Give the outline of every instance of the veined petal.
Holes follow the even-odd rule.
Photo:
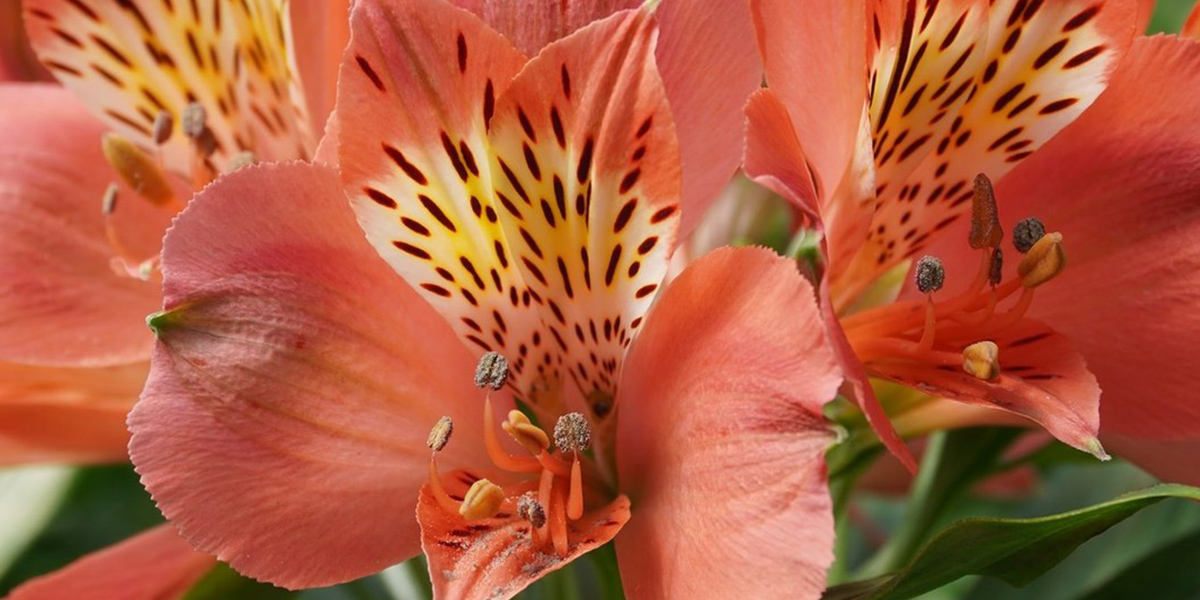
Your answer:
[[[176,121],[175,133],[160,150],[167,168],[180,173],[191,174],[195,151],[179,125],[182,112],[190,102],[199,102],[205,109],[217,146],[210,163],[222,172],[231,158],[242,150],[252,150],[261,161],[309,157],[316,143],[306,111],[302,89],[290,63],[284,9],[282,0],[251,0],[233,3],[216,0],[179,3],[136,0],[103,3],[95,0],[30,0],[25,2],[27,30],[43,64],[111,127],[125,137],[146,148],[153,148],[153,126],[157,115],[164,111]]]
[[[754,30],[747,0],[667,0],[658,6],[655,15],[661,30],[655,54],[676,128],[683,174],[681,238],[692,231],[730,181],[742,158],[738,150],[744,143],[743,108],[749,96],[762,85],[763,70],[755,43]]]
[[[982,380],[964,371],[961,365],[941,365],[928,362],[884,361],[867,365],[871,373],[921,390],[930,394],[963,402],[998,408],[1024,416],[1038,423],[1064,443],[1104,459],[1108,459],[1098,441],[1100,388],[1082,357],[1066,337],[1035,321],[1026,319],[998,334],[992,340],[999,348],[1000,375],[994,380]]]
[[[344,51],[350,36],[349,16],[353,0],[293,0],[288,3],[288,30],[290,37],[288,44],[292,51],[291,71],[302,79],[306,107],[311,118],[311,130],[317,135],[326,130],[326,122],[334,109],[337,91],[337,79]]]
[[[454,419],[458,437],[481,439],[480,393],[471,383],[475,360],[440,318],[380,260],[364,239],[345,202],[335,170],[296,163],[249,167],[225,176],[202,192],[178,218],[164,244],[163,262],[166,311],[149,320],[160,336],[146,390],[130,418],[130,456],[161,510],[197,548],[214,554],[245,574],[291,588],[327,585],[370,574],[418,553],[418,530],[413,517],[418,491],[428,477],[428,429],[444,414]],[[438,456],[450,468],[462,461],[486,461],[481,444],[452,444]],[[506,393],[495,395],[500,411],[511,407]]]
[[[141,392],[149,367],[148,363],[102,368],[78,368],[40,367],[0,362],[0,465],[59,462],[76,464],[126,461],[128,437],[124,419]]]
[[[559,2],[547,2],[540,0],[449,0],[454,4],[475,13],[493,29],[499,32],[522,52],[529,56],[534,56],[546,46],[597,20],[603,19],[618,11],[637,7],[641,0],[567,0]]]
[[[509,43],[470,14],[438,0],[360,0],[352,15],[353,39],[343,66],[339,96],[339,158],[343,182],[363,230],[380,255],[449,322],[462,339],[476,352],[497,351],[509,358],[516,390],[529,391],[553,341],[542,329],[531,295],[514,261],[500,218],[505,212],[492,186],[500,174],[492,172],[486,125],[495,116],[498,98],[526,60]]]
[[[541,542],[531,530],[529,522],[517,516],[515,502],[508,499],[493,518],[470,521],[442,509],[427,486],[422,489],[416,517],[421,524],[423,550],[427,557],[435,597],[441,600],[507,600],[546,574],[565,566],[578,557],[612,540],[630,517],[630,501],[622,495],[607,505],[583,515],[580,519],[567,522],[569,546],[567,554],[559,555],[548,540]],[[461,498],[479,476],[460,470],[443,475],[445,491],[453,498]]]
[[[826,338],[813,291],[790,262],[763,249],[721,249],[691,264],[666,290],[631,351],[622,382],[618,458],[621,486],[633,496],[635,516],[618,537],[617,548],[626,593],[638,598],[740,597],[751,589],[756,597],[818,598],[825,585],[825,571],[832,560],[833,522],[822,457],[834,435],[821,416],[822,405],[834,397],[842,378]]]
[[[765,88],[754,93],[745,107],[747,127],[744,167],[747,176],[783,197],[800,209],[815,222],[820,222],[821,212],[821,203],[816,190],[813,171],[801,145],[786,107],[773,88]]]
[[[6,140],[0,151],[0,272],[0,360],[59,366],[101,366],[125,364],[147,358],[153,339],[141,324],[145,315],[159,306],[158,284],[119,274],[110,264],[117,254],[107,240],[100,206],[107,187],[115,177],[101,155],[99,140],[102,127],[66,89],[43,84],[9,84],[0,86],[0,128]],[[169,215],[135,199],[115,213],[123,219],[120,230],[131,251],[149,259],[156,250]],[[134,198],[133,192],[121,186],[119,196]]]
[[[212,557],[193,551],[170,525],[161,525],[117,544],[88,555],[60,570],[28,581],[15,589],[7,598],[11,600],[56,600],[66,598],[103,598],[127,600],[171,600],[180,598],[216,564]]]
[[[941,2],[937,12],[972,7],[964,20],[934,17],[928,29],[933,39],[923,40],[918,33],[925,20],[920,11],[893,15],[903,19],[897,46],[910,52],[907,59],[884,60],[887,37],[877,57],[876,79],[889,82],[885,89],[878,82],[871,95],[877,169],[877,207],[866,243],[850,262],[834,256],[835,271],[839,272],[835,296],[857,289],[882,272],[925,248],[941,231],[970,212],[971,180],[981,172],[996,181],[1080,115],[1102,92],[1133,37],[1137,5],[1133,0],[1040,2],[1007,0],[999,2]],[[958,53],[930,54],[949,42],[946,52],[962,46]]]
[[[518,266],[552,339],[539,374],[564,381],[568,398],[595,398],[611,407],[624,354],[664,278],[679,222],[681,186],[675,129],[653,58],[654,26],[646,12],[630,10],[594,24],[548,47],[520,73],[498,104],[489,132],[495,189],[503,208],[499,217],[510,244],[511,259]]]

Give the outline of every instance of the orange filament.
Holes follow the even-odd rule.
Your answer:
[[[577,520],[583,515],[583,508],[582,475],[578,457],[576,457],[571,468],[569,496],[568,494],[567,516],[572,520]]]
[[[454,500],[448,495],[443,486],[436,466],[436,462],[435,458],[431,456],[429,467],[429,484],[431,492],[441,508],[446,511],[457,515],[460,507],[459,502]]]
[[[561,555],[565,555],[569,549],[568,544],[567,525],[563,495],[563,486],[559,485],[552,490],[553,499],[549,523],[550,530],[552,541],[556,551]]]
[[[544,470],[541,474],[539,483],[538,496],[538,501],[545,507],[551,506],[551,496],[554,480],[554,474],[548,470]],[[545,541],[548,532],[546,526],[538,530],[539,539]]]
[[[493,408],[489,396],[485,399],[484,412],[484,432],[485,444],[489,457],[495,465],[507,471],[520,472],[538,472],[542,467],[538,460],[530,457],[520,457],[511,455],[501,446],[494,427]]]

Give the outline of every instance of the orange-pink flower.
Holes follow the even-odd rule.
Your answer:
[[[751,38],[716,35],[750,22],[739,3],[677,2],[605,15],[526,59],[517,46],[535,50],[554,37],[506,39],[473,15],[438,0],[359,0],[338,85],[338,168],[298,163],[253,167],[228,175],[201,193],[170,230],[164,248],[165,311],[150,320],[159,337],[147,391],[131,417],[133,461],[160,507],[192,543],[246,574],[290,587],[326,585],[371,573],[425,550],[438,598],[509,598],[540,576],[615,538],[626,591],[631,597],[666,598],[758,592],[816,598],[823,588],[833,532],[822,454],[833,436],[819,412],[841,382],[810,287],[788,261],[761,249],[720,250],[698,260],[660,292],[678,229],[719,190],[688,194],[689,176],[726,180],[737,160],[695,144],[729,144],[721,128],[675,136],[738,117],[745,98],[758,84]],[[470,375],[486,352],[506,356],[510,376],[480,391]],[[720,73],[738,55],[747,59],[727,82],[671,75],[679,68]],[[686,51],[674,45],[687,38],[709,40]]]
[[[1105,457],[1098,438],[1102,419],[1106,443],[1166,477],[1195,481],[1194,458],[1200,426],[1189,359],[1200,323],[1193,314],[1200,257],[1189,240],[1200,226],[1196,201],[1200,131],[1193,127],[1200,53],[1196,43],[1172,37],[1138,38],[1147,3],[1127,1],[1002,2],[816,3],[804,12],[792,2],[757,0],[753,5],[769,85],[750,104],[746,170],[805,209],[824,230],[828,258],[823,287],[830,324],[859,399],[884,442],[905,459],[907,453],[871,395],[868,377],[893,380],[935,396],[1011,412],[1037,422],[1068,445]],[[887,290],[880,276],[912,264],[917,282]],[[1187,451],[1188,460],[1162,461],[1148,455],[1157,448]]]

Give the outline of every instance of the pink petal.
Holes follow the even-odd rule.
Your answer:
[[[293,55],[301,82],[311,122],[312,131],[318,133],[325,130],[327,120],[333,111],[337,92],[337,78],[344,50],[348,43],[350,34],[349,21],[350,10],[353,0],[308,0],[301,2],[294,2],[289,5],[290,31],[293,42]]]
[[[750,0],[768,84],[787,108],[795,125],[797,138],[809,151],[817,189],[827,194],[839,186],[853,156],[866,100],[866,11],[863,0],[800,3],[792,0]]]
[[[814,173],[798,139],[790,116],[778,95],[772,88],[766,88],[754,93],[745,107],[747,127],[744,167],[747,176],[785,198],[815,221],[819,223],[821,205],[813,179]]]
[[[142,319],[159,306],[158,284],[117,274],[110,263],[116,255],[106,239],[100,205],[107,186],[115,177],[100,153],[101,124],[87,114],[82,105],[62,88],[39,84],[11,84],[0,86],[0,127],[6,139],[0,150],[0,273],[0,360],[67,366],[107,366],[142,360],[148,356],[152,340]],[[168,214],[156,211],[123,187],[120,196],[128,200],[119,206],[116,215],[129,218],[121,229],[126,244],[141,257],[150,258],[157,248]]]
[[[147,388],[129,420],[131,458],[162,511],[197,548],[214,554],[244,574],[292,588],[332,584],[369,574],[418,553],[418,528],[413,516],[418,491],[427,477],[428,429],[444,414],[456,420],[456,441],[442,454],[448,468],[462,461],[484,461],[479,426],[481,393],[471,385],[474,359],[433,311],[387,268],[365,241],[344,200],[335,170],[296,163],[247,168],[226,176],[197,196],[166,237],[163,259],[167,311],[151,320],[160,335]]]
[[[182,597],[216,564],[212,557],[193,551],[170,525],[161,525],[117,544],[88,555],[60,570],[31,580],[18,587],[8,596],[7,600],[62,600],[80,598],[91,598],[117,600],[174,600]]]
[[[557,40],[565,37],[594,21],[602,19],[618,11],[636,7],[642,3],[638,0],[565,0],[557,2],[546,2],[542,0],[449,0],[454,4],[476,14],[491,27],[503,35],[525,55],[534,56],[544,47]]]
[[[421,524],[423,549],[427,557],[435,598],[442,600],[507,600],[546,574],[561,568],[582,555],[609,542],[630,518],[629,498],[621,496],[604,506],[584,514],[578,521],[568,521],[568,552],[558,556],[549,539],[542,543],[531,531],[529,522],[516,516],[516,503],[509,499],[494,518],[470,521],[442,509],[427,486],[422,489],[416,513]],[[446,492],[459,499],[479,476],[461,471],[443,474]]]
[[[48,368],[0,362],[0,465],[57,462],[73,463],[126,462],[128,436],[124,419],[141,391],[149,365],[144,363],[104,368]]]
[[[822,458],[834,435],[822,417],[822,406],[835,395],[842,378],[826,338],[812,288],[789,261],[762,249],[721,249],[693,263],[669,287],[651,314],[624,370],[619,407],[618,468],[622,486],[635,500],[634,517],[616,540],[625,592],[635,598],[734,598],[752,590],[755,597],[818,598],[825,585],[825,571],[832,560],[833,523]]]
[[[655,12],[661,28],[656,55],[679,140],[683,175],[683,190],[681,235],[685,235],[696,226],[737,169],[744,135],[743,108],[750,94],[761,86],[763,71],[754,40],[754,28],[746,0],[666,0]]]

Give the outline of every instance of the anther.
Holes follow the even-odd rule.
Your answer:
[[[181,116],[181,129],[184,135],[194,140],[199,138],[204,132],[208,130],[207,123],[207,117],[205,108],[197,102],[191,102],[183,110]]]
[[[496,352],[488,352],[482,356],[477,365],[474,380],[476,387],[481,388],[488,387],[494,390],[499,390],[503,388],[508,378],[508,364],[506,359],[500,354]]]
[[[115,210],[118,198],[119,187],[115,183],[111,183],[106,190],[102,199],[102,214],[106,216],[113,214]]]
[[[450,439],[453,432],[453,422],[451,418],[447,416],[442,416],[435,424],[431,430],[427,440],[427,444],[435,453],[441,451],[446,445]]]
[[[481,479],[474,482],[465,495],[459,510],[459,514],[468,520],[478,520],[492,517],[498,513],[504,500],[504,492],[500,487],[486,479]]]
[[[525,414],[518,410],[511,410],[506,421],[501,423],[502,429],[530,452],[536,456],[549,447],[549,437],[541,428],[533,424]]]
[[[968,373],[981,380],[992,380],[1000,376],[1000,370],[998,359],[998,347],[993,341],[982,341],[970,345],[962,351],[963,363],[963,369]]]
[[[1018,266],[1018,274],[1021,279],[1022,286],[1026,288],[1035,288],[1049,281],[1055,277],[1065,268],[1066,259],[1062,244],[1063,237],[1060,232],[1043,235],[1030,249]]]
[[[161,145],[168,141],[173,132],[173,120],[167,111],[160,111],[155,118],[153,125],[153,140],[157,145]]]
[[[173,193],[164,173],[156,162],[130,141],[114,133],[106,133],[102,139],[102,150],[105,157],[124,182],[145,198],[158,205],[168,204],[173,198]]]
[[[554,439],[556,447],[563,452],[584,452],[590,447],[591,430],[588,421],[581,413],[573,412],[564,415],[557,420],[554,431]]]
[[[1000,247],[995,247],[992,252],[990,261],[989,272],[989,283],[994,287],[1001,283],[1003,275],[1003,255]]]
[[[998,247],[1003,238],[1003,232],[1000,224],[993,186],[987,176],[979,173],[974,180],[974,195],[973,199],[971,229],[968,242],[973,249],[992,248]]]
[[[210,129],[206,128],[194,138],[197,153],[204,158],[211,156],[215,152],[217,142],[215,136]]]
[[[1045,235],[1045,228],[1043,223],[1036,217],[1030,217],[1019,222],[1014,226],[1013,235],[1013,243],[1019,252],[1026,253]]]
[[[544,506],[536,498],[533,492],[529,492],[519,497],[517,503],[517,513],[519,517],[529,522],[534,529],[540,529],[546,524],[546,512]]]
[[[945,277],[945,271],[941,261],[935,257],[926,255],[918,261],[915,274],[915,281],[918,288],[922,293],[929,293],[940,290],[943,286]]]
[[[229,161],[225,172],[231,173],[252,165],[257,162],[257,157],[253,152],[247,150],[235,154]]]

